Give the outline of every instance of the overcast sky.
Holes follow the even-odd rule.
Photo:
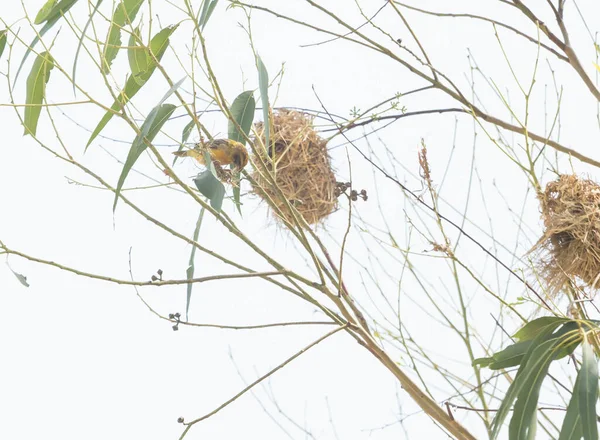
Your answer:
[[[13,270],[26,276],[30,287],[24,288],[6,265],[0,265],[0,437],[13,440],[46,438],[75,439],[178,438],[183,429],[176,418],[195,419],[213,410],[248,384],[327,332],[332,326],[279,327],[252,331],[181,327],[177,332],[147,309],[132,287],[82,277],[12,256],[7,260]],[[25,50],[19,42],[0,59],[0,127],[0,240],[13,249],[83,271],[119,279],[129,279],[129,257],[135,280],[146,281],[161,268],[166,279],[184,279],[191,247],[141,217],[122,202],[112,213],[113,193],[96,187],[98,182],[43,150],[23,129],[10,102],[5,76],[10,66],[11,82]],[[387,369],[342,331],[316,346],[218,414],[193,427],[186,438],[339,439],[446,438],[442,431],[413,404]],[[427,198],[420,179],[417,153],[424,140],[444,212],[459,222],[466,211],[465,227],[513,268],[527,269],[526,253],[542,234],[537,202],[524,173],[489,140],[484,130],[468,116],[444,113],[402,119],[376,133],[377,123],[348,133],[354,144],[410,188]],[[435,227],[434,220],[379,174],[339,135],[328,144],[338,181],[352,180],[355,188],[368,190],[369,201],[354,203],[344,274],[351,293],[376,321],[391,317],[381,310],[387,296],[393,303],[402,297],[401,320],[435,362],[469,382],[474,378],[464,346],[433,313],[414,278],[403,275],[403,257],[389,244],[392,231],[399,247],[411,253],[416,272],[425,280],[442,308],[456,308],[455,284],[445,260],[431,253],[432,244],[408,225],[407,216],[423,227]],[[376,103],[427,84],[398,64],[375,52],[340,40],[324,43],[328,36],[254,10],[251,17],[253,43],[273,79],[284,65],[284,76],[269,90],[275,106],[323,110],[349,118],[353,108],[365,110]],[[470,83],[474,80],[477,104],[508,121],[512,117],[493,87],[508,97],[515,114],[523,115],[525,104],[513,75],[528,86],[534,70],[537,47],[500,30],[500,43],[490,24],[407,13],[407,17],[434,64],[472,98]],[[190,311],[191,322],[235,325],[327,320],[320,310],[271,285],[252,278],[195,285]],[[557,108],[557,91],[562,87],[560,129],[552,137],[598,160],[598,125],[595,101],[568,68],[542,49],[529,109],[531,130],[547,134]],[[135,132],[115,117],[84,154],[85,143],[104,112],[95,105],[57,107],[52,113],[63,142],[76,159],[115,185]],[[224,95],[230,102],[243,90],[254,90],[258,102],[258,79],[243,12],[219,2],[205,30],[208,54]],[[317,280],[306,253],[255,196],[245,195],[241,217],[228,199],[223,208],[246,235],[282,264]],[[160,188],[127,192],[127,196],[165,224],[191,238],[200,207],[181,192]],[[476,337],[498,349],[506,339],[495,325],[498,304],[468,277],[461,280]],[[258,271],[271,270],[269,265],[207,213],[198,242]],[[462,242],[462,258],[500,295],[515,303],[526,291],[471,244]],[[430,0],[410,3],[433,11],[480,13],[510,22],[536,37],[536,29],[504,5],[492,0],[446,2]],[[142,287],[138,292],[159,314],[185,313],[186,289],[182,286]],[[34,17],[44,1],[2,2],[0,17],[28,43],[35,35],[23,16]],[[340,32],[335,22],[300,0],[252,2]],[[572,2],[567,3],[572,39],[589,74],[594,75],[595,50]],[[347,227],[347,201],[316,230],[339,261],[339,247]],[[112,102],[100,76],[82,50],[76,80],[106,106]],[[157,74],[133,101],[140,123],[170,87]],[[407,111],[460,107],[439,92],[429,91],[399,99]],[[77,39],[64,23],[51,52],[70,74]],[[168,180],[145,154],[127,180],[127,188]],[[73,96],[72,85],[55,69],[46,90],[49,104],[85,100],[82,95]],[[376,23],[415,52],[417,46],[389,6],[378,15]],[[152,2],[153,30],[178,22],[184,17],[174,2]],[[237,272],[198,251],[195,276]],[[186,63],[192,27],[184,22],[171,37],[171,45]],[[357,27],[364,22],[354,2],[322,2]],[[215,137],[227,137],[227,119],[220,113],[203,114],[201,120]],[[431,390],[440,404],[457,393],[430,370]],[[61,152],[47,114],[42,112],[37,136]],[[113,64],[111,81],[122,86],[129,70],[124,50]],[[481,439],[486,432],[476,415],[458,411],[454,415]],[[168,162],[179,145],[166,135],[158,135],[155,143]],[[175,80],[186,75],[170,48],[162,60]],[[187,182],[202,169],[190,161],[180,161],[174,170]],[[16,84],[13,101],[23,104],[30,57]],[[177,140],[188,118],[169,120],[165,132]],[[74,20],[83,27],[89,12],[83,0],[70,11]],[[600,8],[589,0],[578,5],[586,17],[600,17]],[[362,2],[367,16],[373,15],[385,2]],[[573,160],[573,171],[594,174],[595,170]],[[517,150],[523,138],[507,133],[505,139]],[[412,360],[397,353],[397,362],[408,371]],[[539,170],[545,182],[554,177],[547,166]],[[571,172],[569,160],[560,157],[561,172]],[[98,17],[97,33],[105,36],[107,25]],[[507,332],[513,333],[519,322],[508,317]],[[48,47],[57,33],[54,29],[43,38]],[[138,16],[147,24],[149,12],[145,5]],[[110,17],[111,2],[103,2],[101,10]],[[180,89],[191,100],[189,80]],[[208,81],[198,73],[198,81],[208,88]],[[451,241],[457,240],[456,230],[448,230]],[[592,35],[599,23],[590,21]]]

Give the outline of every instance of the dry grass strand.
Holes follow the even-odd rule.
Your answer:
[[[537,253],[537,268],[547,285],[550,295],[556,295],[570,279],[577,278],[593,289],[599,285],[598,279],[600,274],[600,186],[591,180],[581,178],[575,175],[560,175],[558,179],[547,184],[545,192],[539,195],[543,220],[546,228],[545,233],[531,251]]]
[[[338,201],[335,195],[336,181],[326,146],[326,140],[320,137],[313,127],[313,117],[304,113],[292,110],[282,109],[273,113],[270,134],[271,146],[268,151],[259,147],[259,154],[270,172],[274,173],[274,179],[280,191],[302,216],[308,224],[313,225],[322,221],[338,208]],[[254,180],[253,191],[263,199],[271,199],[279,211],[274,210],[276,217],[293,223],[293,216],[291,211],[265,176],[255,167],[252,174]],[[263,122],[255,124],[256,135],[262,140],[262,145],[266,144]]]

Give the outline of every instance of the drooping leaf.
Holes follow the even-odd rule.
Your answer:
[[[113,206],[113,213],[116,208],[118,199],[125,180],[129,172],[139,157],[147,147],[144,137],[146,138],[150,143],[175,110],[176,106],[172,104],[163,104],[153,109],[142,126],[141,133],[137,135],[133,142],[117,184]]]
[[[144,83],[140,75],[148,70],[149,58],[147,50],[144,46],[140,46],[137,42],[141,40],[141,33],[138,26],[130,36],[128,47],[128,59],[133,78],[141,85]]]
[[[252,91],[244,91],[235,98],[230,108],[230,111],[234,119],[241,128],[246,137],[241,134],[233,121],[229,121],[228,126],[228,135],[229,139],[239,142],[245,145],[247,136],[249,136],[255,112],[255,102]]]
[[[266,68],[260,56],[257,57],[257,62],[259,81],[259,88],[261,96],[261,102],[263,110],[264,131],[265,139],[265,147],[269,152],[270,144],[270,131],[269,110],[268,87],[268,73]]]
[[[76,76],[76,72],[79,53],[82,46],[84,38],[86,35],[87,30],[93,19],[93,18],[97,11],[100,5],[102,4],[103,0],[97,0],[96,4],[86,23],[80,36],[77,49],[74,58],[72,73],[73,79],[72,83],[74,95],[76,94],[76,83],[77,85]]]
[[[121,40],[121,28],[127,24],[131,24],[133,21],[144,0],[122,0],[115,9],[111,23],[105,43],[102,59],[102,70],[104,74],[108,73],[113,62],[117,55],[122,43]]]
[[[195,265],[194,260],[195,260],[196,246],[192,246],[189,261],[188,268],[186,272],[187,279],[190,280],[194,278]],[[202,207],[198,218],[196,224],[193,236],[193,241],[197,242],[205,210],[204,207]],[[191,296],[193,287],[193,283],[188,283],[187,286],[186,311],[186,321],[189,321],[189,308],[191,300]]]
[[[13,270],[8,263],[7,261],[6,263],[9,268],[9,269],[19,281],[22,285],[26,287],[30,287],[30,286],[27,281],[27,277]]]
[[[54,24],[79,0],[62,0],[57,4],[55,5],[45,18],[46,23],[33,40],[28,46],[24,56],[17,70],[13,84],[15,85],[21,70],[26,60],[36,44],[43,35],[54,26]]]
[[[225,192],[225,188],[221,181],[217,177],[217,173],[209,153],[204,151],[204,158],[207,168],[208,169],[201,173],[194,179],[194,182],[201,194],[208,198],[212,207],[215,211],[220,212]]]
[[[579,410],[581,417],[581,426],[584,440],[598,440],[598,431],[596,411],[596,404],[598,400],[598,364],[591,345],[584,339],[582,346],[583,352],[582,364],[578,376],[579,386],[577,392]],[[575,398],[575,392],[572,397]]]
[[[46,85],[49,79],[50,73],[54,66],[54,61],[51,55],[47,52],[42,52],[36,59],[33,65],[27,80],[26,95],[26,103],[24,119],[24,127],[25,125],[24,135],[31,134],[35,135],[39,118],[41,111],[46,89]]]
[[[202,30],[203,30],[211,16],[213,11],[217,4],[219,0],[204,0],[204,1],[200,17],[198,21],[199,25],[200,25]]]
[[[5,48],[7,40],[7,30],[5,29],[0,31],[0,57],[1,57]]]
[[[156,67],[156,62],[150,58],[147,71],[138,76],[143,80],[141,84],[130,75],[123,90],[111,107],[112,110],[117,112],[122,109],[125,105],[141,88],[145,83],[150,78]],[[179,25],[174,25],[166,28],[157,33],[151,40],[151,48],[159,62],[169,44],[169,37]],[[86,145],[86,150],[91,143],[98,135],[110,120],[115,113],[108,110],[92,133]]]

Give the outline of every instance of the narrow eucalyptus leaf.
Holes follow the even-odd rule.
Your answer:
[[[30,134],[35,135],[43,101],[45,97],[46,85],[50,77],[50,73],[54,66],[54,61],[51,55],[47,52],[42,52],[35,60],[27,80],[26,95],[26,105],[24,115],[24,124],[25,128],[24,133],[26,135]]]
[[[268,73],[266,68],[260,56],[257,57],[257,62],[259,81],[259,88],[261,96],[261,100],[263,111],[264,130],[265,140],[265,147],[269,152],[270,144],[270,131],[269,110],[268,87]]]
[[[0,30],[0,57],[1,57],[4,51],[6,45],[7,39],[7,31],[5,28],[4,30]]]
[[[196,246],[192,246],[192,249],[190,255],[188,267],[187,272],[186,270],[187,279],[190,280],[194,278],[195,266],[195,260]],[[206,208],[202,207],[198,218],[196,224],[194,232],[192,237],[194,242],[198,241],[199,234],[203,218]],[[187,286],[186,311],[186,321],[189,321],[189,308],[191,300],[191,296],[193,287],[193,283],[188,283]]]
[[[116,208],[117,202],[125,180],[131,169],[139,157],[147,147],[146,141],[151,142],[159,131],[175,110],[176,106],[171,104],[162,104],[152,110],[141,128],[141,133],[137,135],[133,142],[117,184],[113,206],[113,213]]]
[[[598,440],[598,431],[596,411],[596,405],[598,398],[598,364],[591,345],[584,339],[582,346],[583,354],[582,362],[578,377],[580,380],[578,392],[578,398],[579,410],[581,417],[581,424],[584,440]]]
[[[38,34],[27,47],[25,54],[17,70],[13,84],[16,84],[18,78],[21,70],[26,60],[33,49],[43,35],[54,26],[54,24],[79,0],[63,0],[56,4],[48,14],[46,18],[45,17],[46,22],[42,29],[38,31]]]

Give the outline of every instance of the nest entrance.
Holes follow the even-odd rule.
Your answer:
[[[336,194],[336,179],[332,169],[326,146],[327,141],[319,136],[313,126],[313,117],[301,112],[284,109],[273,113],[270,134],[270,146],[267,150],[258,146],[258,154],[274,177],[276,186],[290,203],[302,216],[307,223],[313,225],[320,222],[337,209],[338,205]],[[254,180],[253,191],[264,200],[269,198],[275,206],[274,212],[277,218],[286,220],[293,223],[293,213],[286,203],[279,195],[275,187],[258,168],[251,173]],[[260,122],[255,125],[257,135],[262,141],[262,145],[266,145],[264,124]]]
[[[555,294],[573,277],[578,278],[591,288],[600,288],[600,185],[590,180],[573,175],[560,175],[558,179],[548,184],[544,193],[539,195],[543,219],[546,229],[545,233],[532,250],[538,253],[538,268],[549,289],[550,294]]]

